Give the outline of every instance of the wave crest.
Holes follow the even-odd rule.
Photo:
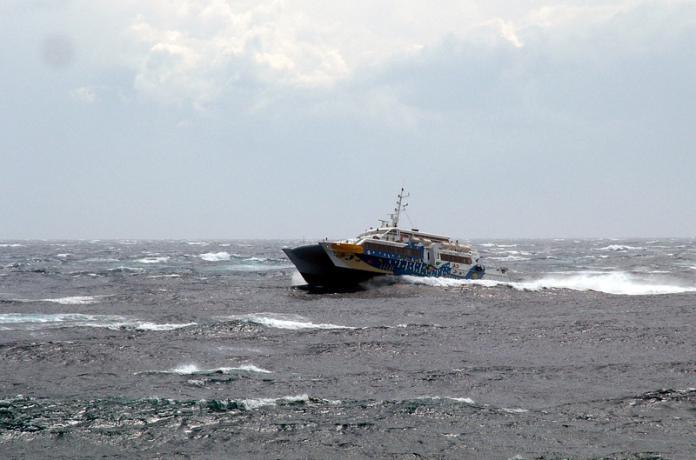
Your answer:
[[[146,257],[139,259],[136,260],[136,262],[146,264],[154,264],[167,262],[170,258],[171,257],[163,256],[154,257],[156,256],[149,256],[151,257]]]
[[[156,331],[168,331],[193,326],[197,324],[193,322],[187,323],[159,323],[147,322],[116,315],[98,315],[74,313],[58,313],[52,314],[30,313],[7,313],[0,315],[0,325],[10,325],[10,327],[4,327],[3,330],[20,329],[31,329],[57,327],[88,327],[115,330]]]
[[[198,255],[202,260],[210,262],[225,261],[230,260],[231,255],[225,251],[221,251],[215,253],[211,252]]]
[[[599,248],[596,250],[605,251],[629,251],[633,250],[638,251],[646,249],[643,247],[637,247],[633,246],[625,245],[612,244],[605,247]]]
[[[41,301],[46,302],[56,303],[64,305],[79,305],[92,304],[98,302],[98,299],[94,296],[70,296],[66,297],[51,299],[41,299]]]
[[[136,372],[135,375],[146,374],[165,374],[188,375],[200,375],[223,374],[227,375],[237,372],[250,372],[268,374],[272,373],[272,371],[261,368],[251,364],[247,364],[236,367],[222,367],[207,369],[201,369],[195,364],[183,364],[171,369],[165,370],[159,370]]]
[[[243,322],[254,324],[271,328],[295,330],[308,329],[356,329],[352,327],[326,323],[314,323],[298,316],[288,316],[284,315],[259,313],[260,314],[254,314],[231,317],[231,319],[241,320]]]

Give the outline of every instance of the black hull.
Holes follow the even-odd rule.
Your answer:
[[[348,289],[356,287],[361,283],[381,274],[371,272],[341,268],[335,266],[320,244],[315,244],[298,247],[293,249],[285,248],[283,250],[288,257],[293,263],[310,287],[317,287],[335,289]]]

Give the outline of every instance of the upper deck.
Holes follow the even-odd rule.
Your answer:
[[[379,239],[387,241],[400,242],[407,242],[411,240],[429,242],[447,243],[450,242],[450,238],[445,236],[421,232],[417,229],[409,229],[394,227],[380,227],[378,228],[369,230],[357,236],[355,240],[360,240],[369,238],[374,239]]]
[[[421,244],[426,247],[436,244],[444,251],[471,253],[473,249],[469,246],[464,244],[460,244],[458,240],[453,242],[449,237],[429,233],[421,232],[416,229],[407,229],[395,227],[382,227],[370,230],[359,235],[354,239],[350,241],[357,244],[362,244],[366,242],[372,242],[379,241],[387,245],[400,246],[405,246],[411,244]]]

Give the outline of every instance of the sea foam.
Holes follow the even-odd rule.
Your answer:
[[[201,369],[195,364],[183,364],[174,368],[166,370],[160,370],[136,372],[135,375],[146,374],[166,374],[189,375],[200,375],[223,374],[229,374],[237,372],[250,372],[268,374],[273,372],[250,364],[242,365],[238,367],[222,367],[207,369]]]
[[[582,291],[594,291],[617,295],[652,295],[673,294],[691,292],[696,292],[696,287],[668,284],[664,281],[641,279],[624,272],[576,272],[565,275],[554,275],[535,280],[526,281],[508,282],[492,280],[462,280],[446,278],[433,278],[406,276],[400,277],[408,283],[444,287],[451,287],[472,285],[489,287],[506,286],[523,291],[538,291],[546,289],[564,289]]]
[[[98,315],[71,313],[42,314],[38,313],[9,313],[0,315],[0,324],[11,325],[11,329],[34,329],[46,327],[82,327],[101,328],[113,330],[160,331],[168,331],[195,325],[198,323],[158,323],[148,322],[116,315]]]
[[[152,257],[146,257],[139,259],[135,261],[141,263],[146,264],[153,264],[167,262],[170,258],[171,257],[163,256],[156,257],[150,256]]]
[[[168,331],[188,327],[198,325],[194,322],[184,323],[164,323],[140,322],[133,324],[127,324],[121,325],[124,327],[128,328],[129,326],[136,330],[143,331]],[[119,324],[119,328],[122,327]]]
[[[605,251],[628,251],[633,250],[637,251],[646,249],[643,247],[637,247],[626,245],[613,244],[605,247],[599,248],[596,250]]]
[[[309,402],[309,397],[306,393],[301,395],[293,396],[287,396],[279,398],[267,398],[245,399],[241,401],[241,402],[247,410],[252,410],[260,407],[277,405],[280,402],[288,402],[292,403],[303,402]]]
[[[81,305],[97,303],[98,301],[97,297],[93,296],[67,296],[69,297],[39,299],[40,301],[47,302],[56,303],[64,305]]]
[[[240,320],[244,322],[250,323],[272,328],[281,329],[297,330],[306,329],[356,329],[351,327],[327,323],[313,323],[301,317],[295,316],[289,316],[274,314],[258,313],[260,314],[254,314],[232,317],[230,318]]]
[[[211,252],[198,255],[202,260],[211,262],[224,261],[230,260],[231,255],[227,251],[223,251],[215,253]]]

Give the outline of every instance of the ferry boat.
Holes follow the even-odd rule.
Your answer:
[[[446,277],[464,279],[482,279],[485,274],[485,268],[480,262],[478,254],[471,246],[454,241],[445,236],[422,232],[416,228],[409,229],[400,227],[400,218],[407,206],[405,200],[408,196],[402,188],[398,196],[394,212],[389,215],[390,219],[380,221],[380,225],[363,233],[352,239],[336,241],[326,241],[294,248],[283,248],[284,252],[296,267],[310,288],[350,288],[377,276],[394,275],[398,276],[405,275],[428,277]]]

